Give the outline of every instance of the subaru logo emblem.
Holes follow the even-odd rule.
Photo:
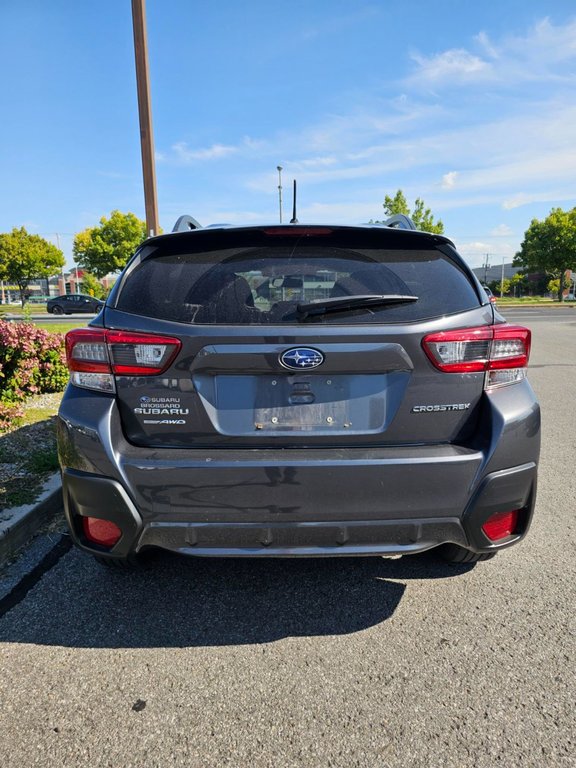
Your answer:
[[[308,348],[295,348],[285,351],[279,358],[281,365],[286,368],[296,370],[316,368],[324,362],[324,355],[320,352],[314,349]]]

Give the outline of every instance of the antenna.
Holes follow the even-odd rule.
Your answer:
[[[296,181],[294,178],[293,183],[293,216],[291,220],[290,221],[291,224],[295,224],[299,223],[297,218],[296,211],[296,194],[297,190]]]

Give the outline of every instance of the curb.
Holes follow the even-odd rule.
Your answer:
[[[6,562],[14,556],[34,535],[40,526],[49,520],[62,506],[62,496],[61,477],[59,471],[48,478],[39,497],[34,503],[4,510],[0,512],[0,567],[4,566]]]

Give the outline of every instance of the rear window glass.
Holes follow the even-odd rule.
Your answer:
[[[467,276],[457,264],[439,250],[352,249],[303,245],[296,248],[280,246],[222,250],[203,253],[172,253],[164,255],[160,250],[128,271],[115,308],[126,312],[155,318],[195,324],[265,325],[313,323],[340,325],[409,322],[460,312],[479,306],[479,299]],[[302,305],[325,300],[368,295],[410,297],[405,302],[386,305],[349,308],[340,302],[330,302],[332,311],[318,314],[303,312]]]

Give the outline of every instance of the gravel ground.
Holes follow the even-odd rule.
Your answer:
[[[43,483],[57,469],[54,464],[55,450],[55,417],[62,393],[50,393],[29,398],[24,405],[25,416],[23,425],[14,424],[10,429],[0,435],[0,510],[21,504],[32,502],[40,491]]]

